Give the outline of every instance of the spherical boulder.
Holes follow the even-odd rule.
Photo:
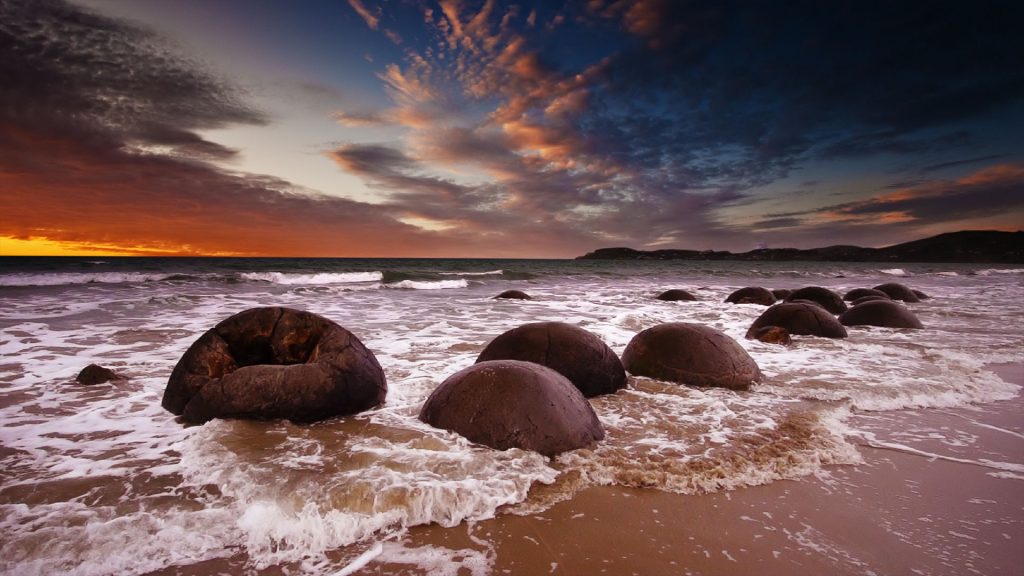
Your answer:
[[[781,289],[776,289],[770,290],[777,300],[785,300],[788,296],[792,294],[793,290],[789,289],[783,289],[779,288]]]
[[[614,392],[626,386],[627,378],[621,362],[616,354],[597,336],[579,327],[559,322],[540,322],[522,325],[500,335],[489,343],[478,357],[477,363],[495,360],[517,360],[531,362],[551,368],[565,377],[587,397]]]
[[[865,302],[872,301],[882,300],[887,301],[892,301],[887,295],[881,294],[883,295],[870,295],[862,296],[850,302],[850,306],[855,306]]]
[[[81,370],[75,379],[79,384],[88,385],[94,385],[111,381],[124,379],[124,377],[117,374],[113,371],[109,369],[96,364],[90,364]]]
[[[530,300],[533,298],[526,293],[519,290],[505,290],[493,298],[496,299],[511,299],[526,300]]]
[[[912,289],[913,294],[920,300],[926,300],[931,298],[929,295],[921,291],[916,289]]]
[[[730,303],[742,303],[759,304],[769,306],[775,302],[776,298],[771,291],[761,287],[747,287],[736,290],[726,298],[725,302]]]
[[[842,298],[836,293],[826,288],[815,286],[809,286],[797,290],[790,294],[784,301],[791,302],[798,300],[807,300],[819,303],[824,309],[833,314],[839,314],[846,311],[847,307]]]
[[[334,322],[313,313],[280,307],[265,307],[247,310],[225,319],[197,339],[179,360],[172,372],[163,396],[162,407],[191,423],[202,423],[214,418],[272,419],[284,418],[297,422],[310,422],[366,410],[383,402],[387,391],[385,376],[374,355],[351,333]]]
[[[884,293],[894,300],[899,300],[910,303],[915,303],[921,301],[911,288],[899,283],[884,283],[873,288]]]
[[[784,328],[777,326],[764,326],[755,332],[752,338],[763,342],[784,345],[788,346],[792,344],[792,339],[788,331]]]
[[[695,301],[698,299],[688,291],[680,289],[670,289],[659,294],[656,298],[662,301]]]
[[[853,301],[866,296],[877,296],[885,299],[889,299],[889,296],[884,292],[878,290],[866,288],[854,288],[846,293],[842,298],[846,301]]]
[[[839,321],[846,326],[857,326],[866,325],[893,328],[907,328],[920,329],[924,327],[919,319],[907,308],[891,300],[876,300],[862,303],[851,308],[846,312],[839,316]]]
[[[784,328],[792,335],[805,335],[835,338],[844,338],[848,335],[846,330],[840,322],[821,306],[809,303],[787,302],[771,306],[755,320],[746,334],[746,338],[754,338],[760,328],[768,326],[778,326]]]
[[[631,374],[695,386],[721,387],[736,390],[747,390],[753,382],[760,382],[761,374],[758,365],[738,343],[720,331],[710,327],[691,323],[664,323],[640,332],[630,341],[623,355],[623,364]]]
[[[501,450],[516,448],[535,451],[548,456],[584,447],[604,438],[603,428],[589,403],[582,394],[568,379],[551,369],[534,363],[515,360],[495,360],[477,363],[450,376],[428,397],[419,414],[420,420],[435,427],[455,432],[474,442]]]

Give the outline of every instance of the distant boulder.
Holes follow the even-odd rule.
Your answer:
[[[125,378],[109,369],[96,364],[90,364],[81,370],[76,377],[76,382],[85,385],[93,385],[116,380],[121,380]]]
[[[834,338],[844,338],[848,336],[847,331],[837,319],[822,307],[816,304],[792,302],[787,302],[771,306],[755,320],[746,334],[746,338],[755,338],[758,331],[764,327],[775,326],[785,328],[791,335],[804,335]]]
[[[761,373],[755,361],[738,343],[720,331],[707,326],[687,323],[664,323],[640,332],[629,343],[623,354],[623,364],[632,374],[694,386],[719,387],[737,390],[747,390],[752,383],[761,381]]]
[[[784,328],[777,326],[764,326],[756,331],[753,335],[753,338],[762,342],[783,345],[787,346],[792,344],[792,339],[788,331]]]
[[[790,294],[784,301],[791,302],[799,300],[807,300],[816,302],[829,312],[833,314],[839,314],[846,311],[847,307],[842,298],[835,292],[823,287],[812,286],[799,289]]]
[[[885,283],[873,288],[884,293],[894,300],[899,300],[910,303],[916,303],[920,301],[917,295],[908,286],[898,283]]]
[[[789,289],[774,289],[770,291],[777,300],[784,300],[792,294],[793,290]]]
[[[511,299],[526,300],[530,300],[533,298],[526,293],[519,290],[505,290],[493,298],[496,299]]]
[[[931,297],[925,293],[921,291],[916,289],[911,289],[914,294],[919,300],[923,300],[930,299]]]
[[[180,359],[171,374],[161,402],[164,408],[191,423],[202,423],[214,418],[272,419],[283,418],[298,422],[310,422],[366,410],[383,402],[387,391],[385,376],[374,355],[349,331],[318,314],[280,307],[266,307],[247,310],[225,319],[194,342]]]
[[[757,304],[769,306],[775,302],[776,298],[772,292],[762,287],[747,287],[736,290],[726,298],[725,302],[730,303],[744,303]]]
[[[537,363],[552,369],[566,377],[587,397],[614,392],[625,387],[627,381],[625,371],[617,355],[597,336],[577,326],[559,322],[540,322],[523,325],[499,335],[486,346],[477,359],[477,363],[495,360],[518,360]]]
[[[866,296],[878,296],[889,300],[889,296],[886,293],[879,290],[866,288],[856,288],[847,292],[842,298],[846,301],[853,301]]]
[[[864,303],[864,302],[881,300],[888,301],[892,301],[887,295],[881,294],[883,295],[870,295],[862,296],[850,302],[850,306],[855,306]]]
[[[586,398],[568,379],[551,369],[534,363],[515,360],[496,360],[478,363],[449,377],[428,397],[419,414],[420,420],[434,427],[455,432],[474,442],[500,450],[515,448],[535,451],[548,456],[590,445],[604,438],[604,432],[600,422]]]
[[[656,297],[658,300],[665,301],[695,301],[698,299],[688,291],[680,289],[671,289],[663,292]]]
[[[918,318],[907,308],[891,300],[876,300],[862,303],[853,307],[846,312],[839,316],[839,321],[846,326],[859,326],[866,325],[893,328],[907,328],[920,329],[924,327]]]

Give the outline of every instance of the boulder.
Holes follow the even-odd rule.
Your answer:
[[[788,296],[792,294],[793,290],[787,289],[774,289],[770,291],[777,300],[785,300]]]
[[[533,298],[531,296],[519,290],[505,290],[493,298],[496,299],[511,299],[526,300],[530,300]]]
[[[905,285],[898,283],[884,283],[873,288],[884,293],[894,300],[899,300],[910,303],[914,303],[919,302],[919,298],[914,294],[913,290]]]
[[[880,296],[876,295],[870,295],[862,296],[850,302],[850,306],[855,306],[865,302],[872,301],[882,300],[887,301],[892,301],[888,296],[884,294]]]
[[[805,335],[835,338],[844,338],[848,335],[846,330],[838,320],[819,305],[807,303],[788,302],[775,305],[769,308],[754,321],[747,333],[747,338],[754,338],[760,328],[768,326],[776,326],[784,328],[792,335]]]
[[[707,326],[687,323],[664,323],[640,332],[630,341],[623,355],[623,364],[632,374],[689,385],[719,387],[745,391],[753,383],[761,381],[761,373],[756,363],[738,343],[720,331]]]
[[[450,376],[428,397],[419,414],[420,420],[435,427],[455,432],[474,442],[500,450],[515,448],[535,451],[548,456],[584,447],[604,438],[604,431],[594,411],[582,394],[568,379],[551,369],[534,363],[515,360],[495,360],[477,363]]]
[[[686,290],[678,289],[671,289],[663,292],[656,297],[658,300],[667,301],[695,301],[698,299]]]
[[[90,364],[81,370],[76,377],[76,382],[85,385],[94,385],[111,381],[124,379],[124,377],[120,376],[110,369],[94,364]]]
[[[614,392],[626,386],[627,377],[621,362],[616,354],[597,336],[577,326],[559,322],[540,322],[522,325],[500,335],[489,343],[478,357],[477,363],[496,360],[517,360],[536,363],[552,369],[564,376],[587,397]]]
[[[921,291],[916,289],[912,289],[913,294],[920,300],[923,300],[930,299],[930,296],[925,293]]]
[[[772,292],[762,287],[747,287],[736,290],[726,298],[725,302],[730,303],[744,303],[757,304],[769,306],[775,302],[776,298]]]
[[[764,326],[754,333],[753,338],[762,342],[784,345],[788,346],[792,344],[792,339],[788,331],[784,328],[777,326]]]
[[[784,301],[791,302],[798,300],[807,300],[819,303],[824,309],[833,314],[839,314],[846,311],[847,307],[842,298],[836,293],[826,288],[815,286],[810,286],[799,289],[790,294]]]
[[[889,296],[884,292],[878,290],[866,288],[856,288],[847,292],[842,298],[846,301],[853,301],[866,296],[878,296],[889,300]]]
[[[839,321],[846,326],[857,326],[866,325],[893,328],[911,328],[920,329],[924,327],[919,319],[907,308],[891,300],[876,300],[858,304],[839,316]]]
[[[179,360],[172,372],[163,396],[162,407],[191,423],[202,423],[214,418],[287,419],[297,422],[309,422],[362,411],[382,403],[386,397],[387,387],[383,372],[374,355],[351,333],[337,324],[317,314],[281,307],[266,307],[247,310],[225,319],[197,339]]]

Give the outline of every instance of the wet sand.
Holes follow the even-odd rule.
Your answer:
[[[481,562],[486,559],[494,574],[759,574],[763,575],[878,574],[972,574],[1003,575],[1024,574],[1024,433],[1024,398],[1006,402],[965,408],[857,414],[855,428],[871,430],[875,437],[857,440],[865,462],[857,466],[835,466],[819,476],[708,495],[686,496],[652,490],[592,487],[542,513],[528,516],[509,515],[448,530],[435,526],[413,528],[400,543],[386,543],[381,554],[357,574],[481,573]],[[989,366],[1005,380],[1024,385],[1024,363]],[[462,550],[463,562],[430,561],[440,549]],[[906,446],[895,450],[886,443]]]

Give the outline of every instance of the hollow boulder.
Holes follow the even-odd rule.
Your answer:
[[[824,309],[833,314],[839,314],[847,310],[847,306],[839,295],[833,291],[823,287],[812,286],[799,289],[791,293],[784,301],[791,302],[798,300],[807,300],[815,302],[821,305]]]
[[[853,301],[866,296],[877,296],[885,299],[889,299],[889,296],[884,292],[878,290],[867,288],[854,288],[846,293],[842,298],[846,301]]]
[[[907,308],[891,300],[876,300],[858,304],[839,316],[839,321],[846,326],[858,326],[865,325],[894,328],[908,328],[921,329],[923,325],[917,317]]]
[[[667,301],[695,301],[698,299],[688,291],[680,289],[671,289],[663,292],[656,297],[658,300]]]
[[[764,326],[754,333],[753,338],[762,342],[784,345],[788,346],[792,344],[792,339],[788,331],[784,328],[777,326]]]
[[[505,290],[493,298],[496,299],[511,299],[526,300],[530,300],[533,298],[525,292],[518,290]]]
[[[559,322],[540,322],[523,325],[499,335],[486,346],[477,359],[477,363],[495,360],[517,360],[531,362],[551,368],[565,377],[587,397],[614,392],[626,386],[627,377],[621,362],[616,354],[597,336],[577,326]]]
[[[769,306],[775,302],[776,298],[772,292],[762,287],[746,287],[737,290],[732,293],[726,298],[725,302],[730,303],[748,303]]]
[[[538,364],[516,360],[496,360],[477,363],[450,376],[428,397],[419,414],[420,420],[435,427],[455,432],[474,442],[500,450],[515,448],[535,451],[548,456],[587,446],[604,438],[603,428],[588,401],[570,381],[556,371]]]
[[[362,411],[382,403],[386,397],[387,387],[383,372],[374,355],[348,330],[317,314],[281,307],[265,307],[247,310],[225,319],[197,339],[179,360],[172,372],[163,396],[162,407],[191,423],[202,423],[214,418],[270,419],[283,418],[298,422],[309,422]]]
[[[722,387],[737,390],[747,390],[752,383],[761,381],[761,373],[755,361],[738,343],[720,331],[710,327],[691,323],[664,323],[640,332],[630,341],[623,355],[623,364],[632,374],[694,386]]]
[[[805,335],[835,338],[845,338],[848,334],[843,325],[832,315],[819,305],[808,303],[787,302],[771,306],[755,320],[747,332],[747,338],[754,338],[760,328],[768,326],[778,326],[784,328],[792,335]]]
[[[899,300],[910,303],[916,303],[920,300],[913,290],[907,286],[899,283],[884,283],[873,288],[884,293],[894,300]]]

